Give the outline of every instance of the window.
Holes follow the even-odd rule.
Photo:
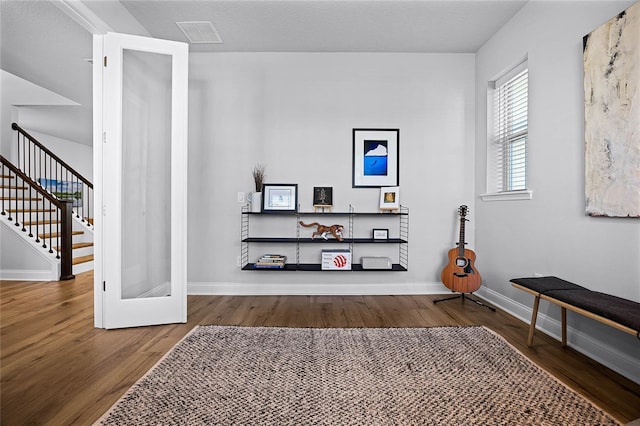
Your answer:
[[[486,199],[492,196],[500,198],[516,197],[530,199],[531,195],[527,185],[528,124],[528,65],[525,61],[503,76],[490,84],[489,96],[493,103],[492,113],[488,122],[489,134],[488,164],[489,190]]]

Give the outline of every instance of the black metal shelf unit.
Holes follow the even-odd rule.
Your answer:
[[[275,213],[260,213],[250,212],[248,204],[242,208],[241,221],[241,264],[242,270],[253,271],[322,271],[321,263],[300,263],[300,245],[331,244],[348,245],[350,253],[354,253],[354,245],[367,244],[377,245],[392,244],[398,245],[398,263],[392,264],[392,269],[363,269],[361,264],[352,263],[351,271],[408,271],[408,265],[409,209],[401,205],[398,212],[355,212],[351,206],[349,212],[297,212]],[[298,223],[303,216],[315,216],[319,217],[336,216],[347,216],[349,221],[348,234],[340,241],[335,239],[305,238],[300,238],[300,225],[296,224],[296,237],[250,237],[250,218],[253,214],[263,217],[279,217],[288,216],[295,217]],[[294,261],[286,264],[283,268],[258,269],[254,267],[254,263],[249,262],[249,245],[254,243],[295,244],[296,253]],[[383,239],[365,238],[353,238],[354,219],[358,217],[378,217],[382,218],[395,217],[398,221],[398,233],[399,237]]]

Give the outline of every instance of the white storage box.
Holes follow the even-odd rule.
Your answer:
[[[382,269],[384,270],[388,269],[392,269],[391,259],[387,257],[362,257],[361,262],[363,269]]]
[[[352,263],[350,250],[346,249],[322,249],[322,257],[321,270],[351,270],[351,265]]]

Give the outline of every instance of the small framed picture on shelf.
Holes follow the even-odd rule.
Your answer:
[[[298,206],[298,184],[264,184],[262,190],[263,197],[262,208],[262,213],[274,213],[297,212]]]
[[[332,187],[314,187],[313,194],[313,207],[329,207],[333,205],[332,198]]]
[[[373,229],[372,232],[372,238],[375,240],[387,240],[388,238],[389,233],[388,229]]]
[[[400,205],[399,202],[399,187],[382,187],[380,190],[380,210],[387,211],[397,211]]]

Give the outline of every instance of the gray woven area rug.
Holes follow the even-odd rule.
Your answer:
[[[106,425],[491,425],[618,425],[614,419],[563,385],[523,356],[501,337],[483,327],[396,328],[358,329],[320,329],[199,326],[183,339],[118,402],[98,423]]]

